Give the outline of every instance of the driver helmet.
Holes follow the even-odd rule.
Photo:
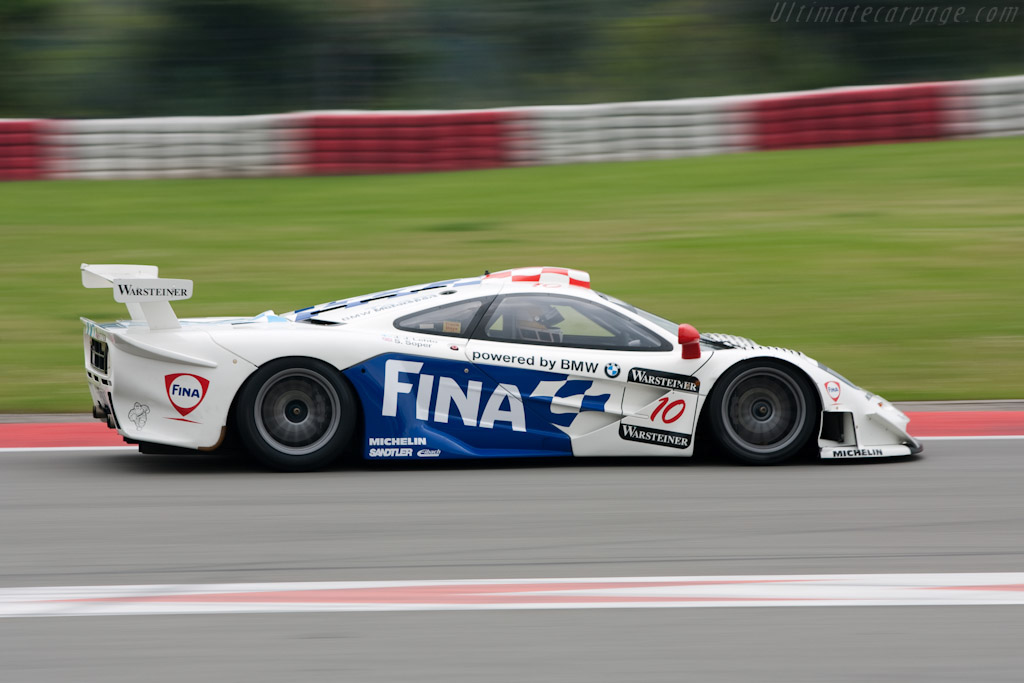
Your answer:
[[[541,306],[533,304],[527,304],[517,308],[515,312],[517,338],[527,341],[550,343],[561,343],[563,336],[562,331],[555,326],[565,319],[553,306]]]

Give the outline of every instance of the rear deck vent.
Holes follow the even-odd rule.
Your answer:
[[[90,349],[90,365],[103,374],[107,374],[108,370],[108,343],[97,340],[92,338]]]
[[[305,324],[324,326],[334,326],[343,325],[346,323],[319,319],[320,318],[311,318],[313,317],[296,322],[307,323]]]

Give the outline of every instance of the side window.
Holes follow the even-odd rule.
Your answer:
[[[476,299],[437,307],[406,316],[395,321],[395,327],[406,331],[456,337],[467,337],[472,329],[472,323],[484,304],[486,300]]]
[[[494,341],[603,349],[648,351],[671,350],[671,344],[643,326],[613,310],[586,300],[551,294],[507,295],[493,306],[477,336]]]

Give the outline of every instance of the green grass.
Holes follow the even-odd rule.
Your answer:
[[[742,334],[763,343],[798,348],[890,399],[1024,398],[1024,138],[747,154],[660,162],[584,165],[425,175],[232,180],[0,183],[2,325],[0,331],[0,412],[87,411],[89,402],[82,369],[80,315],[104,321],[126,315],[107,291],[81,288],[80,262],[158,264],[164,276],[195,279],[195,298],[174,305],[180,316],[254,314],[270,308],[281,311],[363,292],[523,265],[562,265],[590,270],[595,287],[698,329]]]

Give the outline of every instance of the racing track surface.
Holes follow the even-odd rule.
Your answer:
[[[912,460],[806,463],[770,468],[740,468],[717,461],[605,460],[559,463],[370,463],[315,474],[283,475],[262,472],[230,459],[206,456],[145,456],[118,450],[0,453],[0,587],[259,582],[969,572],[1020,572],[1024,566],[1024,440],[927,441],[924,457]],[[1020,681],[1023,665],[1024,605],[939,607],[817,607],[233,614],[0,619],[0,679],[4,681],[536,681],[911,681]]]

